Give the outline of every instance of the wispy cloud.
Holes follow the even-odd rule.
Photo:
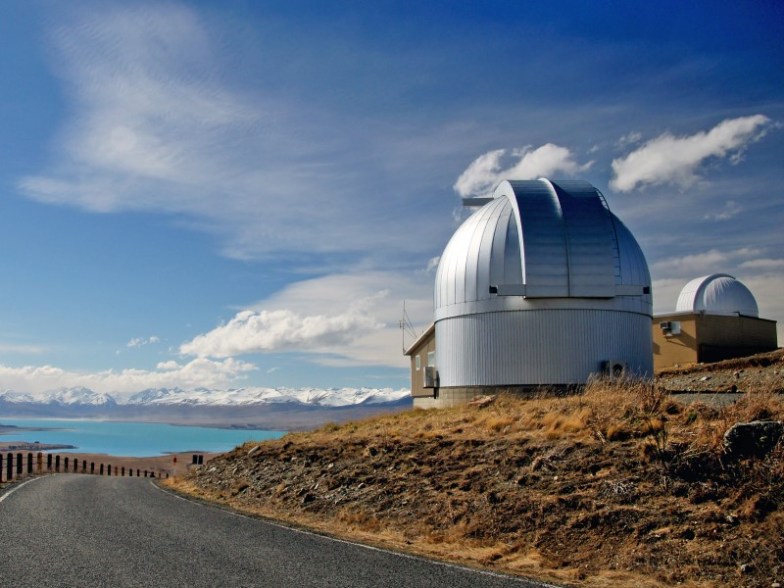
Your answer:
[[[769,270],[780,270],[784,269],[784,259],[779,258],[775,259],[769,258],[759,258],[745,261],[740,264],[740,267],[746,269],[752,269],[764,271]]]
[[[167,213],[192,227],[218,235],[223,253],[231,257],[265,259],[274,254],[329,253],[351,252],[358,258],[381,245],[392,251],[413,247],[410,238],[398,231],[377,231],[376,223],[388,220],[373,203],[383,199],[387,207],[397,199],[402,211],[415,198],[409,190],[395,189],[377,180],[388,173],[384,150],[394,150],[383,134],[399,137],[390,125],[370,129],[353,114],[284,95],[257,74],[258,63],[263,62],[263,43],[250,58],[254,67],[236,63],[236,57],[222,49],[222,23],[207,20],[187,6],[175,3],[104,7],[98,14],[81,13],[52,33],[55,70],[64,83],[70,116],[58,131],[50,166],[20,179],[17,186],[27,197],[43,202],[69,205],[100,214],[136,210]],[[302,230],[303,219],[319,230]]]
[[[730,158],[731,162],[737,162],[745,147],[764,136],[771,123],[768,117],[760,114],[756,115],[725,120],[706,132],[702,131],[689,136],[677,137],[669,133],[665,133],[647,142],[643,146],[627,155],[612,162],[614,176],[610,183],[612,188],[621,192],[627,192],[646,185],[673,184],[686,188],[699,180],[698,167],[709,158]]]
[[[130,339],[126,345],[128,348],[132,348],[141,347],[146,345],[155,344],[160,342],[160,338],[156,336],[151,336],[148,338],[134,338]]]
[[[659,276],[678,277],[691,279],[704,275],[717,272],[724,272],[750,258],[754,258],[760,254],[760,250],[753,248],[743,248],[738,250],[724,251],[715,248],[704,252],[689,254],[684,256],[670,258],[656,262],[652,267],[652,272]]]
[[[46,347],[37,345],[10,343],[0,342],[0,353],[13,354],[32,354],[36,355],[45,353],[48,349]]]
[[[580,164],[575,161],[572,152],[567,148],[548,143],[535,149],[530,146],[510,150],[502,149],[490,151],[476,158],[459,177],[453,186],[459,195],[464,197],[475,195],[481,196],[490,194],[498,183],[504,179],[514,179],[525,180],[562,173],[571,175],[589,168],[592,162]]]
[[[710,212],[705,214],[704,217],[706,220],[723,221],[729,220],[737,216],[744,209],[734,200],[725,201],[725,206],[717,211]]]

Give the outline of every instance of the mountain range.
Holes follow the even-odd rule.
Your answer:
[[[116,398],[109,394],[84,388],[62,388],[40,393],[8,391],[0,392],[0,417],[97,418],[117,420],[140,420],[181,424],[207,424],[223,426],[286,429],[309,428],[327,422],[341,422],[408,408],[412,405],[409,390],[362,388],[297,389],[281,388],[247,387],[225,390],[200,388],[189,390],[174,388],[149,389]]]

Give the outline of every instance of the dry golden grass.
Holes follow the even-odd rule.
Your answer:
[[[264,444],[250,457],[252,442],[213,462],[216,466],[170,482],[173,488],[233,506],[244,511],[336,535],[467,564],[582,586],[703,586],[726,585],[746,559],[753,560],[756,572],[743,578],[739,585],[768,587],[777,562],[784,575],[784,546],[772,539],[784,535],[784,449],[781,445],[762,461],[725,464],[722,449],[723,434],[733,423],[763,418],[784,420],[784,402],[775,394],[752,394],[732,406],[681,405],[649,382],[595,380],[578,396],[558,397],[543,395],[531,399],[502,394],[488,404],[433,411],[414,410],[343,425],[330,424],[310,433],[295,433]]]

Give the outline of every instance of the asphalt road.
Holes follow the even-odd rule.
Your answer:
[[[60,474],[37,478],[0,496],[0,587],[77,587],[81,588],[160,587],[194,588],[251,587],[308,587],[351,588],[368,587],[532,588],[544,586],[512,578],[474,571],[338,541],[282,527],[181,498],[161,490],[145,478],[112,478],[73,474]]]

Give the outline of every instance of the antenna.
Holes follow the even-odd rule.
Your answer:
[[[403,353],[406,349],[406,335],[408,335],[415,339],[419,337],[419,333],[415,329],[407,313],[405,300],[403,300],[402,317],[399,322],[399,326],[401,330],[402,344]]]

